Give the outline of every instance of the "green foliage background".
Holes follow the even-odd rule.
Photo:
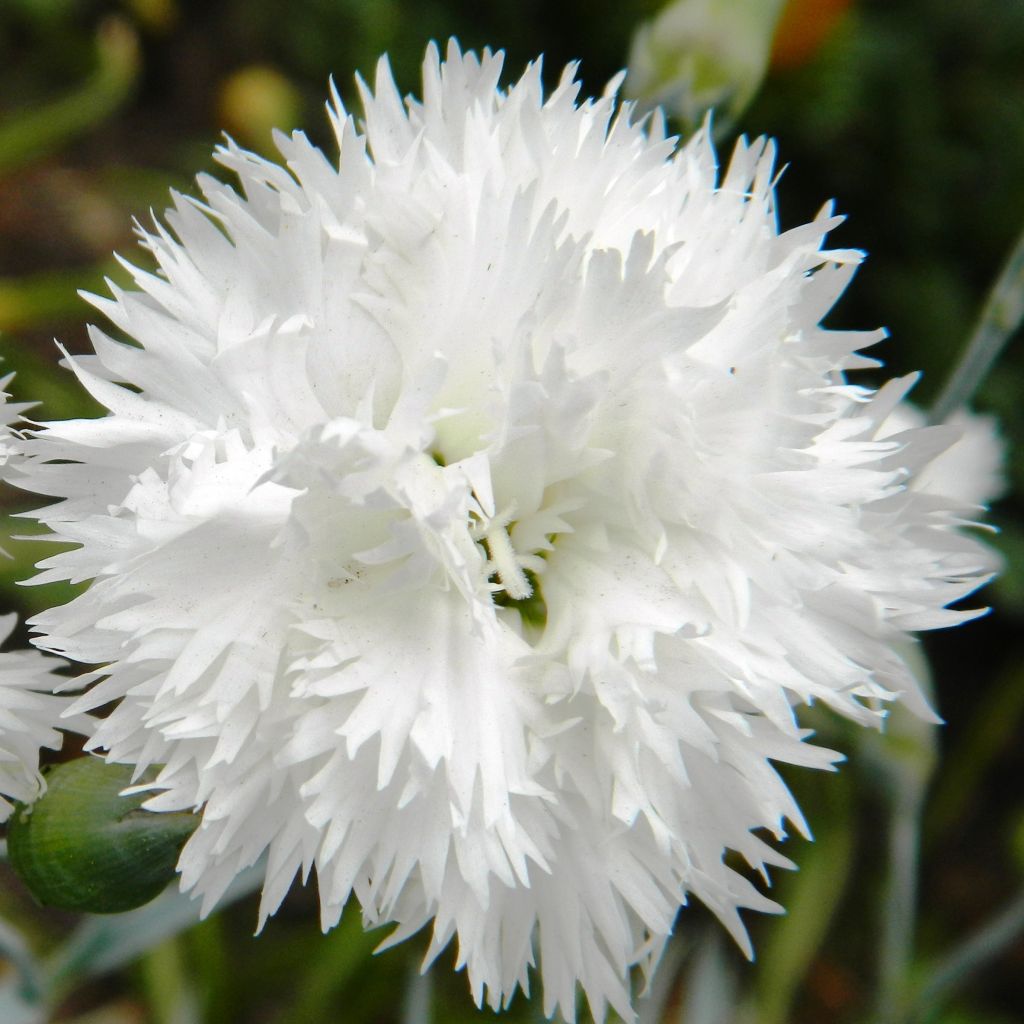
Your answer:
[[[456,35],[465,47],[504,47],[510,76],[541,51],[550,77],[578,57],[587,89],[597,91],[626,62],[631,32],[660,6],[653,0],[475,3],[464,0],[126,0],[6,0],[0,8],[0,339],[5,370],[16,370],[15,397],[39,399],[38,418],[97,414],[57,362],[53,337],[82,352],[89,310],[75,293],[117,273],[111,251],[132,252],[131,218],[164,206],[168,186],[187,190],[196,171],[213,169],[209,154],[223,126],[254,149],[270,149],[268,126],[303,127],[326,144],[325,86],[331,74],[348,100],[355,69],[370,77],[378,54],[388,50],[402,90],[415,91],[425,42]],[[998,413],[1007,442],[1010,492],[992,511],[1008,569],[985,595],[996,610],[985,621],[927,641],[938,704],[948,724],[933,737],[896,723],[889,738],[861,737],[826,718],[815,722],[825,742],[851,753],[841,777],[790,776],[818,840],[787,844],[802,871],[775,880],[789,918],[751,921],[760,961],[751,968],[724,945],[700,908],[683,910],[660,982],[658,1018],[695,1024],[881,1021],[879,936],[896,891],[886,887],[893,808],[903,786],[925,790],[916,942],[896,986],[907,993],[928,982],[941,958],[1010,901],[1024,875],[1020,731],[1024,717],[1024,455],[1024,363],[1019,344],[1009,349],[976,398],[978,408]],[[833,326],[890,327],[886,372],[926,371],[916,397],[927,405],[957,358],[990,284],[1024,224],[1024,4],[1016,0],[864,0],[852,4],[824,41],[796,67],[772,69],[739,128],[775,136],[788,169],[779,186],[782,223],[799,224],[832,195],[849,218],[832,242],[867,249],[871,258],[829,321]],[[313,892],[299,888],[258,940],[252,897],[108,970],[115,956],[65,985],[52,1019],[97,1024],[394,1022],[433,1019],[442,1024],[482,1019],[445,956],[429,985],[414,983],[415,943],[371,959],[379,935],[363,936],[356,907],[326,938],[318,932]],[[956,989],[943,1006],[915,1018],[953,1024],[1012,1024],[1024,1019],[1024,947],[1018,937]],[[53,956],[77,920],[37,909],[14,877],[0,864],[0,917],[23,933],[37,956]],[[4,541],[15,557],[0,567],[1,606],[27,613],[68,597],[68,591],[19,588],[46,544]],[[9,490],[2,493],[6,534],[27,532],[11,517],[27,499]],[[518,997],[507,1020],[538,1021],[539,1009]],[[698,993],[716,990],[720,1016],[699,1017]]]

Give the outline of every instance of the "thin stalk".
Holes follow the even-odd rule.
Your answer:
[[[738,980],[730,964],[723,938],[723,931],[716,925],[705,932],[686,977],[686,986],[677,1019],[678,1024],[721,1024],[738,1021]]]
[[[0,121],[0,174],[6,174],[59,149],[106,118],[127,98],[138,74],[140,63],[138,39],[128,23],[118,18],[110,18],[101,25],[97,37],[97,67],[91,76],[79,87],[63,97]]]
[[[911,1022],[923,1022],[942,1002],[1024,933],[1024,891],[1021,891],[1005,909],[939,962],[920,992],[908,1017]]]
[[[43,990],[43,983],[40,970],[24,938],[10,925],[0,919],[0,957],[8,962],[18,975],[18,994],[23,1001],[32,1006],[42,1006],[44,997]]]
[[[411,966],[403,1002],[402,1024],[428,1024],[432,1021],[433,983],[431,970],[421,973],[418,959]]]
[[[933,423],[944,422],[953,411],[969,402],[1007,343],[1018,330],[1024,317],[1024,231],[1018,238],[1004,267],[987,298],[978,322],[959,362],[929,414]]]
[[[666,1016],[666,1011],[678,985],[680,975],[690,950],[690,945],[680,937],[676,936],[670,939],[665,948],[649,989],[637,1002],[637,1024],[662,1024]]]
[[[886,885],[879,967],[879,985],[875,1016],[876,1024],[891,1024],[901,1018],[906,1002],[908,973],[913,958],[914,936],[918,889],[918,876],[921,824],[925,793],[924,781],[913,772],[899,772],[893,780],[896,787],[891,806],[888,849],[889,870]]]

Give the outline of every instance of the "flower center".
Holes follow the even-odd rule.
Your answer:
[[[519,556],[512,544],[508,531],[515,513],[515,504],[487,520],[480,522],[474,531],[474,539],[484,543],[489,556],[486,566],[489,571],[488,576],[497,576],[498,584],[491,584],[497,592],[504,591],[512,601],[525,600],[532,595],[533,589]]]
[[[499,606],[516,608],[524,620],[532,624],[542,626],[546,620],[546,607],[540,591],[537,573],[544,560],[537,554],[522,554],[517,551],[510,536],[510,528],[514,523],[516,508],[514,503],[502,511],[487,519],[478,519],[471,532],[474,540],[484,545],[488,558],[485,564],[494,602]]]

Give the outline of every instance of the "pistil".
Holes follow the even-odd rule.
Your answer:
[[[477,532],[477,539],[483,541],[486,545],[489,556],[488,566],[498,579],[500,586],[512,601],[522,601],[532,596],[533,590],[508,533],[508,528],[513,519],[515,509],[514,505],[481,524]]]

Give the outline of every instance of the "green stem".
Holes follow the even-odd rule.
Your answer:
[[[666,1018],[666,1011],[678,985],[680,974],[693,947],[680,936],[673,936],[666,946],[648,991],[637,1002],[637,1024],[661,1024]]]
[[[961,358],[930,413],[931,422],[944,422],[953,411],[969,402],[1007,343],[1017,331],[1024,317],[1024,231],[1018,238],[1004,267],[987,298],[978,322]]]
[[[924,1022],[942,1002],[1018,938],[1024,931],[1024,891],[1021,891],[1002,912],[939,962],[928,981],[923,987],[908,1018],[912,1022]]]
[[[908,972],[913,958],[914,932],[917,901],[920,836],[925,790],[924,782],[913,772],[898,772],[893,780],[896,790],[893,795],[890,814],[888,852],[889,870],[885,888],[885,902],[879,964],[879,987],[875,1013],[876,1024],[889,1024],[901,1018],[906,1001]]]
[[[414,960],[410,968],[403,1004],[402,1018],[403,1024],[429,1024],[433,1019],[432,1005],[433,999],[433,981],[431,971],[421,972],[418,960]]]
[[[35,109],[20,113],[0,123],[0,175],[53,152],[106,118],[127,96],[136,77],[139,66],[138,42],[130,26],[121,19],[112,18],[102,24],[97,39],[98,65],[93,74],[77,89],[69,94]]]
[[[39,968],[22,936],[12,927],[0,919],[0,957],[8,962],[17,971],[19,995],[28,1005],[43,1005],[43,984]]]
[[[140,971],[149,1012],[149,1020],[154,1024],[190,1024],[198,1019],[195,994],[190,982],[179,938],[173,937],[149,950],[140,960]]]
[[[739,1020],[738,992],[738,980],[730,964],[725,945],[724,932],[715,922],[698,947],[687,975],[682,1007],[678,1019],[686,1024],[718,1024],[722,1022]]]

